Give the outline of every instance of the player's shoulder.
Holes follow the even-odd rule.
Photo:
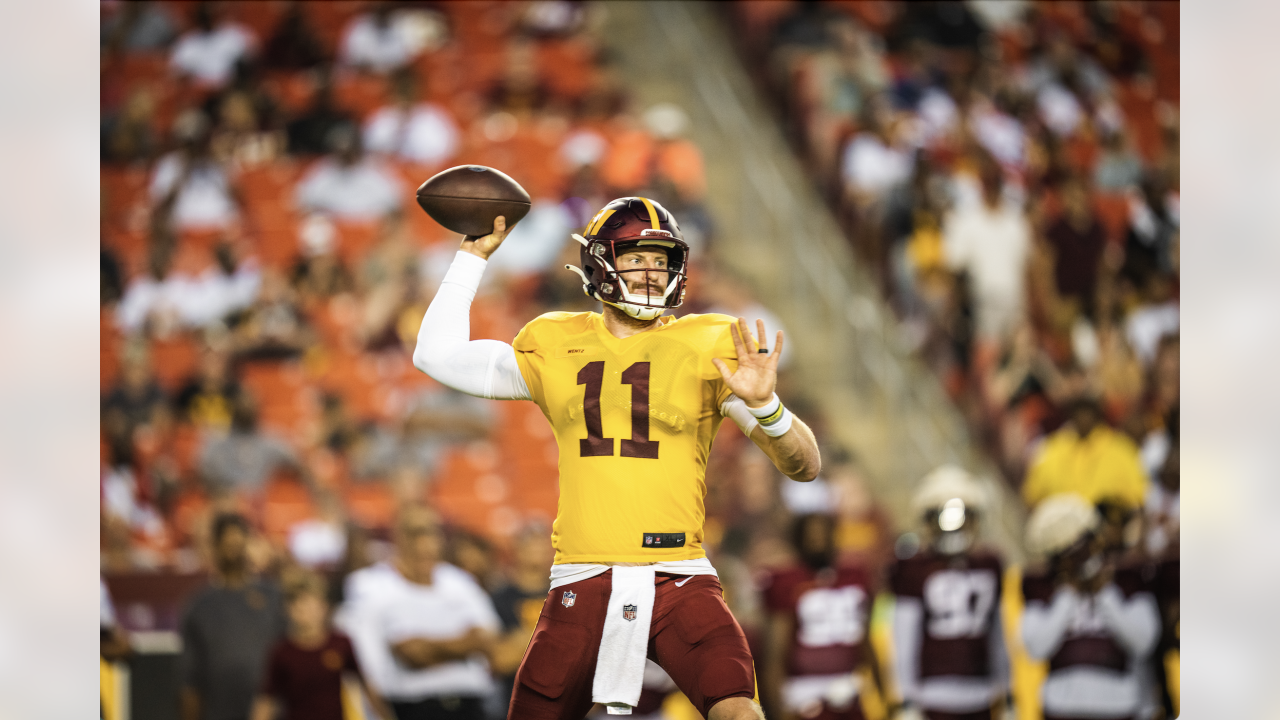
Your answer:
[[[543,314],[529,321],[516,336],[513,346],[519,351],[530,351],[554,342],[559,339],[590,331],[596,312],[565,312],[557,311]]]
[[[671,321],[665,329],[666,333],[677,336],[700,347],[712,348],[718,343],[731,343],[729,327],[736,323],[736,319],[730,316],[718,313],[705,313],[703,314],[688,314]]]
[[[977,569],[989,569],[994,571],[998,574],[1003,573],[1003,561],[998,551],[989,547],[981,546],[973,550],[969,557],[969,563],[972,568]]]

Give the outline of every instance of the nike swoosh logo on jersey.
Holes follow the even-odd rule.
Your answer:
[[[674,583],[677,587],[681,587],[690,580],[694,576],[689,576],[684,579],[679,581],[675,581]]]

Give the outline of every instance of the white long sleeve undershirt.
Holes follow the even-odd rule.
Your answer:
[[[469,318],[471,305],[487,264],[487,260],[463,251],[458,251],[423,319],[413,357],[415,367],[446,386],[474,396],[491,399],[531,400],[532,396],[519,368],[514,348],[510,344],[495,340],[471,340]],[[741,399],[732,395],[719,407],[723,416],[731,417],[748,437],[758,423]]]
[[[514,349],[510,344],[495,340],[470,340],[470,308],[486,266],[487,260],[459,250],[424,316],[413,358],[415,367],[450,388],[475,396],[492,399],[531,400],[531,394],[518,366]]]

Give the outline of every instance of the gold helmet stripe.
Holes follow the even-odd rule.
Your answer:
[[[647,209],[652,223],[652,228],[656,230],[660,229],[660,223],[654,204],[649,199],[641,197],[639,199],[643,202]]]
[[[617,209],[603,209],[592,222],[588,226],[584,234],[589,236],[599,232],[605,222]]]

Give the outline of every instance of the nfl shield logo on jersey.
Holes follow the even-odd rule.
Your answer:
[[[562,605],[567,608],[571,607],[574,605],[576,598],[576,594],[571,591],[565,591],[562,596]]]
[[[623,618],[628,621],[632,621],[636,619],[637,611],[637,606],[633,604],[624,604],[623,609]]]

